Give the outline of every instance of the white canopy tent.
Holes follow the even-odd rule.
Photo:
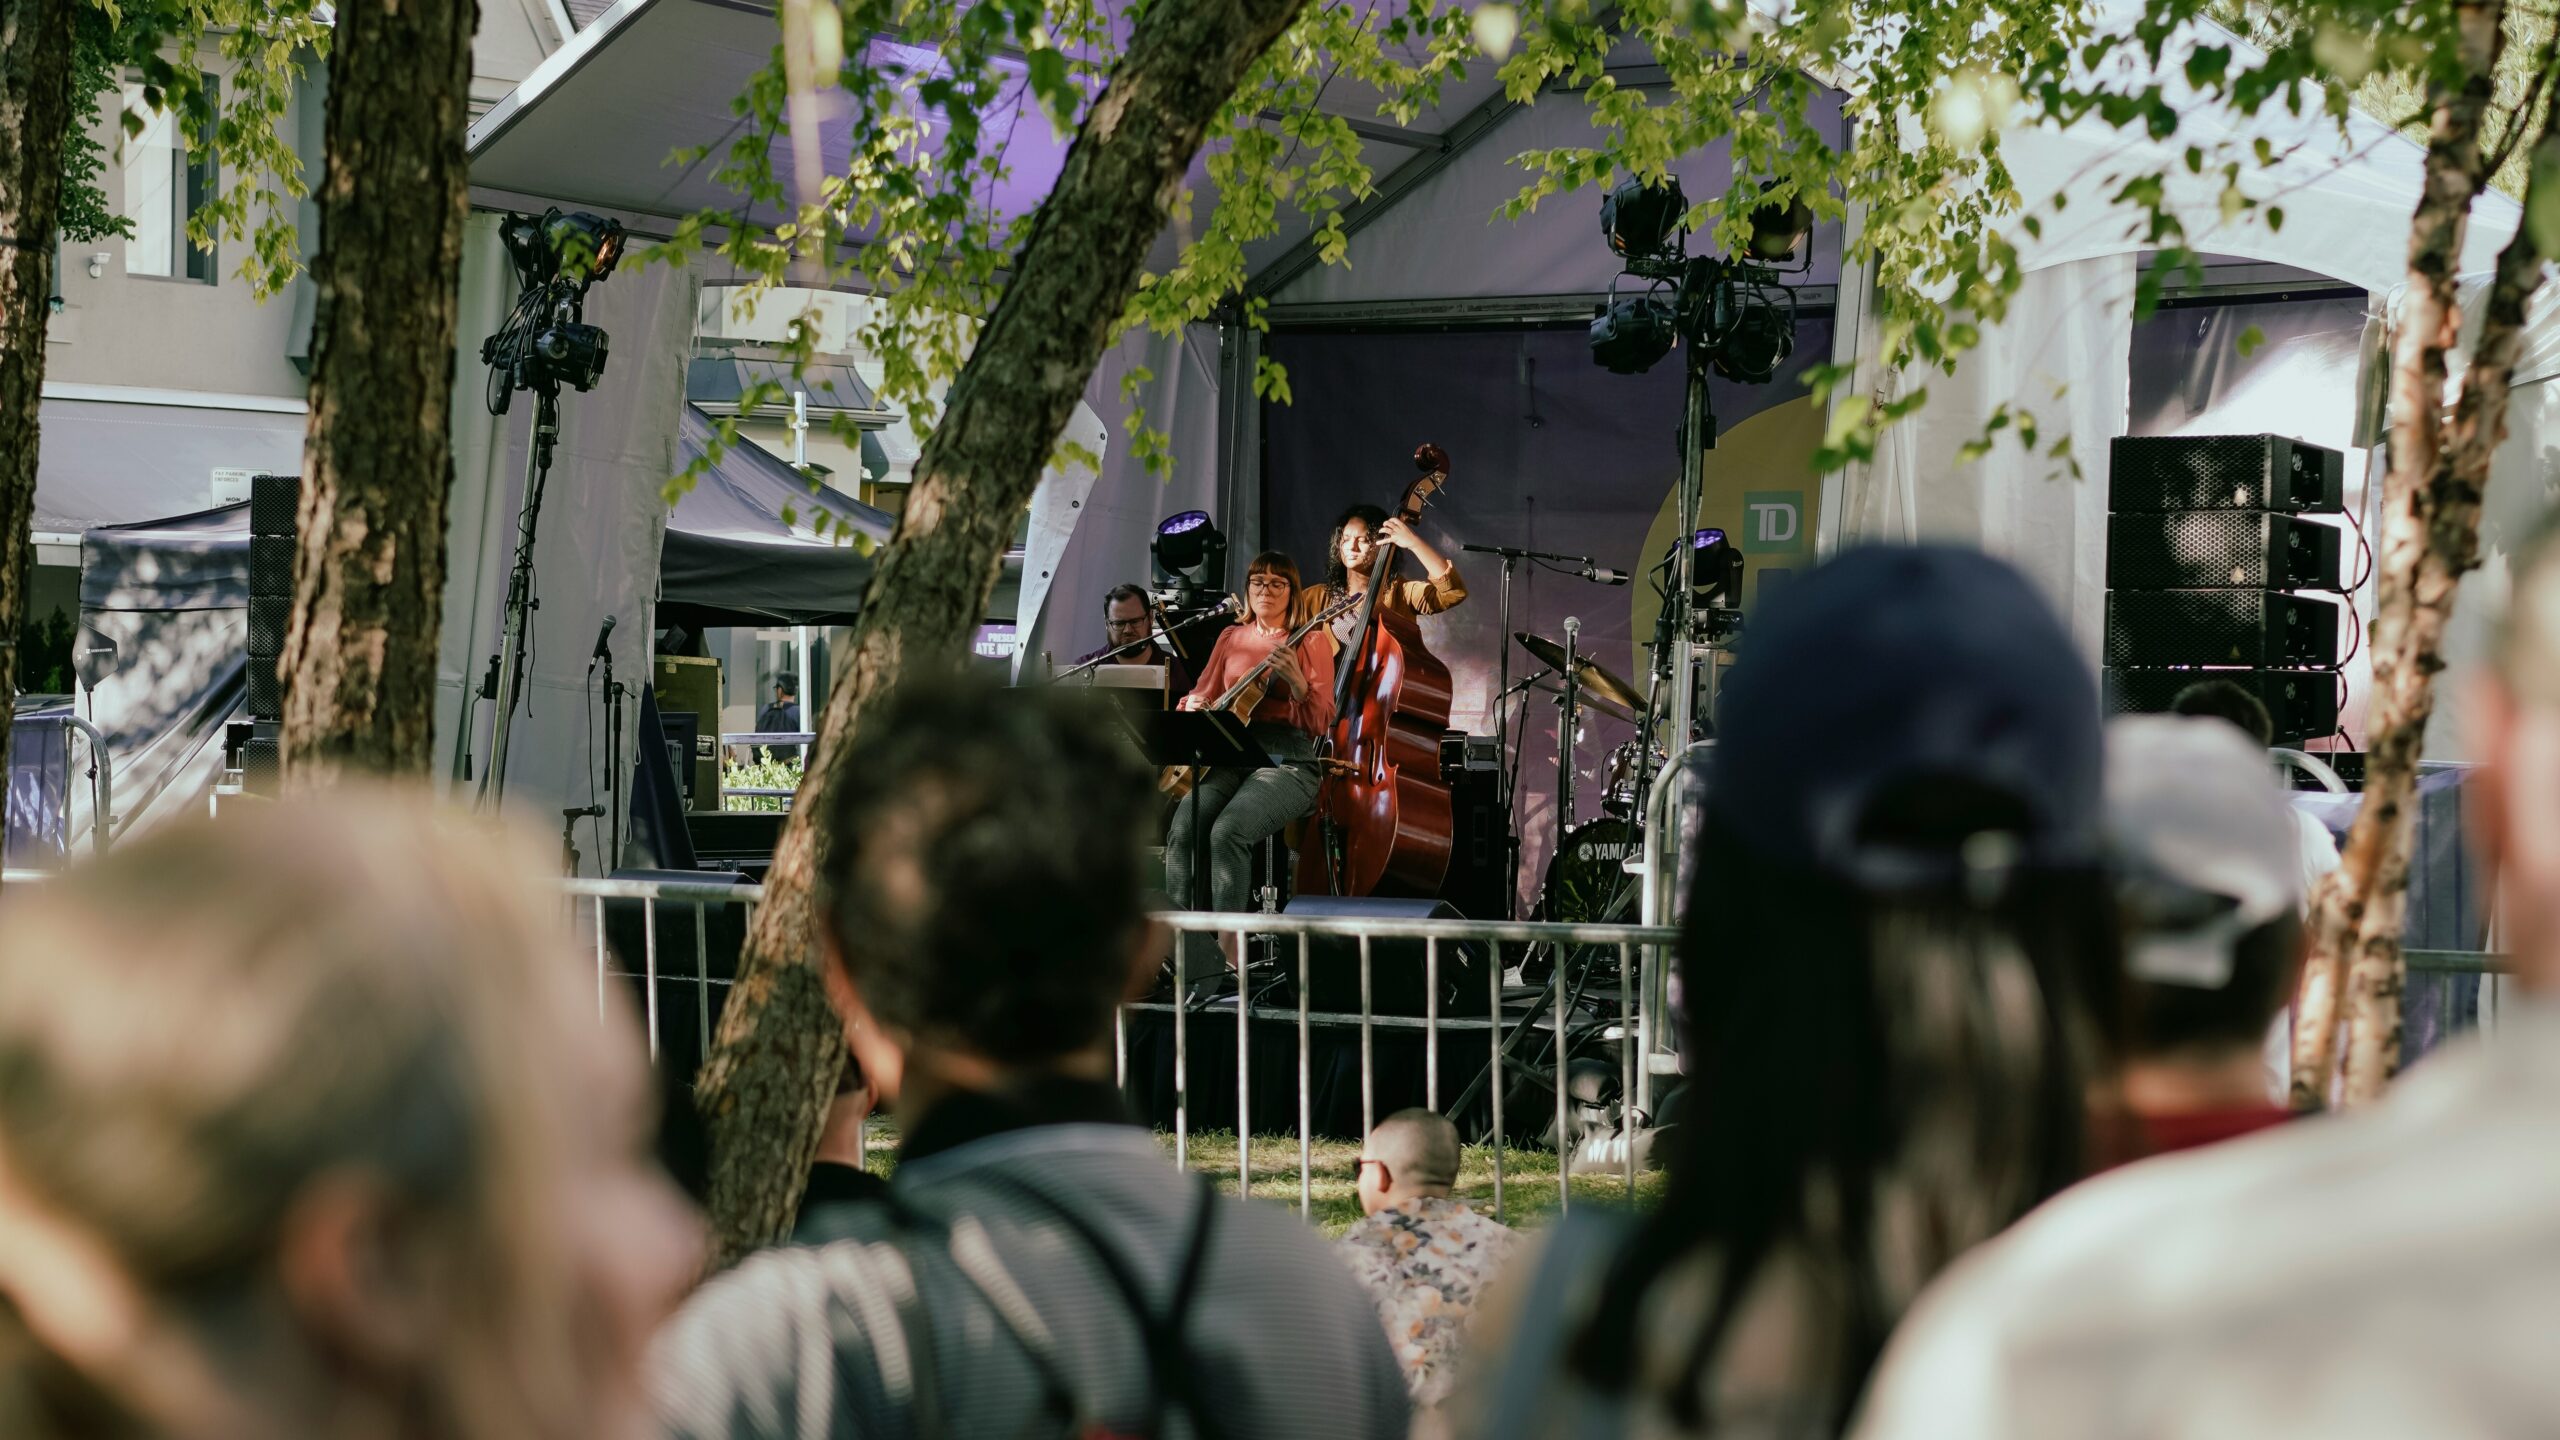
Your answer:
[[[2034,239],[2011,222],[2030,273],[2007,318],[1951,376],[1929,374],[1929,404],[1892,431],[1875,460],[1822,482],[1821,548],[1861,539],[1964,538],[2009,555],[2042,581],[2095,654],[2101,620],[2107,441],[2124,432],[2135,271],[2147,246],[2130,212],[2106,202],[2125,173],[2169,171],[2168,201],[2195,249],[2380,293],[2400,280],[2423,158],[2419,148],[2363,115],[2344,127],[2276,107],[2248,120],[2195,100],[2183,79],[2184,51],[2199,39],[2247,48],[2217,27],[2200,23],[2160,67],[2181,129],[2161,141],[2087,121],[2067,129],[2013,128],[1999,138],[2003,157],[2044,230]],[[1588,142],[1586,110],[1569,91],[1511,102],[1484,63],[1445,87],[1437,107],[1400,126],[1378,120],[1374,97],[1349,84],[1328,88],[1323,102],[1369,140],[1377,194],[1346,209],[1347,264],[1316,264],[1306,222],[1284,205],[1278,233],[1247,248],[1254,286],[1278,327],[1577,322],[1616,272],[1593,223],[1597,196],[1561,196],[1513,223],[1494,216],[1524,177],[1510,158],[1531,148]],[[772,12],[733,0],[621,0],[472,129],[474,200],[488,208],[572,204],[616,215],[641,233],[667,233],[682,214],[739,204],[712,176],[717,160],[672,166],[674,151],[727,142],[742,125],[729,108],[776,43]],[[1086,401],[1113,431],[1129,413],[1119,381],[1140,366],[1152,375],[1134,397],[1174,438],[1178,469],[1168,482],[1115,453],[1084,497],[1042,496],[1025,581],[1040,576],[1067,607],[1024,604],[1023,648],[1073,654],[1099,626],[1077,609],[1113,581],[1144,578],[1153,520],[1178,509],[1210,509],[1242,555],[1262,541],[1261,408],[1250,387],[1260,337],[1244,327],[1202,323],[1177,336],[1129,335],[1104,359]],[[1865,275],[1840,272],[1841,235],[1821,234],[1801,294],[1808,305],[1834,305],[1832,358],[1860,366],[1855,390],[1887,396],[1915,380],[1881,372]],[[2243,158],[2261,138],[2275,151],[2272,165],[2243,167],[2243,191],[2286,212],[2283,227],[2223,215],[2218,174],[2185,175],[2185,147],[2231,142]],[[2068,461],[2004,445],[1977,463],[1956,456],[1999,405],[2034,408],[2047,438],[2068,432]],[[1017,214],[1044,193],[1064,146],[1031,111],[1015,141],[1016,179],[997,200]],[[2516,206],[2494,195],[2479,204],[2462,264],[2483,267],[2516,222]],[[1692,197],[1715,195],[1731,182],[1723,156],[1710,150],[1677,166]],[[1649,57],[1631,45],[1611,63],[1622,88],[1663,84]],[[2286,413],[2265,413],[2231,427],[2300,433]],[[1195,216],[1217,203],[1214,188],[1195,166]],[[2130,23],[2131,0],[2103,0],[2102,23]],[[840,124],[822,131],[830,160],[843,158]],[[1182,238],[1169,228],[1155,258],[1168,263]]]

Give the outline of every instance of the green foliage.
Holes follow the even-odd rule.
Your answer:
[[[1349,121],[1318,106],[1327,94],[1375,93],[1378,120],[1410,124],[1471,66],[1491,63],[1512,101],[1577,106],[1591,120],[1592,142],[1518,154],[1523,183],[1498,212],[1512,218],[1550,202],[1583,205],[1622,174],[1660,178],[1676,158],[1720,144],[1751,182],[1694,201],[1692,229],[1733,250],[1762,201],[1801,198],[1823,220],[1852,216],[1844,268],[1868,274],[1884,360],[1907,377],[1888,392],[1851,396],[1847,368],[1817,363],[1806,382],[1831,415],[1817,462],[1826,469],[1872,456],[1878,429],[1926,403],[1928,371],[1950,372],[2008,312],[2032,245],[2065,197],[2021,194],[2000,153],[2005,130],[2093,122],[2162,144],[2170,163],[2100,176],[2106,197],[2160,261],[2142,275],[2136,302],[2147,313],[2171,277],[2201,272],[2179,201],[2203,186],[2222,227],[2283,224],[2282,210],[2249,193],[2248,176],[2284,160],[2275,144],[2182,135],[2182,112],[2205,105],[2248,116],[2272,106],[2337,127],[2382,78],[2423,85],[2459,80],[2448,0],[2148,0],[2128,32],[2097,33],[2091,0],[1842,0],[1769,14],[1736,0],[1572,0],[1483,18],[1449,0],[1315,1],[1252,70],[1210,129],[1202,160],[1219,202],[1203,214],[1186,191],[1171,208],[1182,243],[1167,266],[1145,277],[1118,325],[1166,331],[1215,315],[1267,329],[1266,297],[1247,292],[1245,245],[1273,234],[1290,210],[1311,222],[1324,261],[1344,261],[1346,210],[1375,191],[1374,159]],[[737,101],[738,134],[708,159],[743,203],[686,219],[664,257],[712,252],[757,290],[833,284],[879,298],[857,338],[885,367],[884,399],[930,427],[933,389],[956,375],[1031,220],[997,215],[990,200],[1010,172],[1002,113],[1026,93],[1052,125],[1068,127],[1115,62],[1115,13],[1075,0],[790,0],[774,60]],[[820,113],[850,117],[851,162],[827,172],[793,124]],[[1625,83],[1606,61],[1627,39],[1641,40],[1661,69],[1660,82]],[[2021,407],[1981,435],[2067,455]],[[1288,401],[1287,374],[1265,357],[1251,379],[1257,397]],[[1139,420],[1134,451],[1153,468],[1171,463],[1167,441]],[[2252,43],[2218,42],[2198,21],[2226,24]],[[2539,103],[2500,71],[2518,115]],[[1846,94],[1842,116],[1825,115],[1824,86]],[[890,36],[875,47],[843,48],[843,36]],[[800,365],[813,353],[805,328],[791,352]]]
[[[722,763],[722,785],[726,787],[798,789],[805,765],[797,754],[787,759],[776,759],[770,747],[759,747],[755,761],[741,763],[724,757]],[[788,808],[787,796],[723,794],[720,808],[729,811],[780,812]]]
[[[131,221],[115,212],[100,186],[106,152],[87,122],[90,106],[74,101],[75,121],[65,139],[60,223],[62,236],[73,244],[87,244],[110,238],[132,238]],[[84,7],[76,14],[73,83],[74,96],[93,102],[102,95],[119,93],[124,66],[135,45],[128,25],[121,25],[102,8]]]
[[[325,57],[331,34],[318,0],[85,0],[76,22],[75,86],[80,97],[65,150],[63,220],[65,236],[79,243],[132,234],[130,220],[118,214],[99,184],[106,154],[89,130],[97,102],[119,106],[127,75],[140,77],[148,110],[176,114],[179,132],[189,149],[209,146],[221,157],[225,183],[189,219],[190,240],[207,248],[219,241],[246,242],[238,272],[262,297],[280,290],[299,274],[303,263],[294,223],[296,203],[308,193],[299,156],[285,124],[297,83],[314,61]],[[196,61],[209,47],[224,60],[220,82],[211,83]],[[120,131],[128,139],[143,131],[146,115],[127,111],[120,114]]]
[[[15,687],[17,694],[70,694],[74,688],[72,658],[75,624],[68,611],[58,606],[43,618],[27,621],[19,638]]]

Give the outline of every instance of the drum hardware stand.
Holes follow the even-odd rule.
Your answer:
[[[1556,823],[1556,849],[1559,854],[1572,821],[1573,793],[1572,755],[1575,736],[1576,700],[1579,687],[1578,638],[1581,621],[1569,616],[1563,622],[1566,664],[1562,676],[1563,681],[1559,735]]]

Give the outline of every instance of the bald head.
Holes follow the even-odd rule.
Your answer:
[[[1448,1195],[1456,1180],[1460,1162],[1460,1141],[1454,1125],[1446,1117],[1425,1108],[1410,1108],[1388,1115],[1370,1132],[1362,1152],[1360,1195],[1367,1214],[1422,1198]]]

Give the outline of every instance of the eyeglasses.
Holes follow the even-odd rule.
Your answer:
[[[1256,576],[1248,579],[1246,588],[1250,591],[1273,591],[1286,592],[1293,588],[1291,582],[1280,576]]]
[[[1107,619],[1106,628],[1113,631],[1132,630],[1143,630],[1150,624],[1148,617],[1142,616],[1126,619]]]
[[[1352,1161],[1349,1170],[1349,1178],[1355,1187],[1360,1183],[1364,1169],[1367,1165],[1381,1162],[1372,1157],[1359,1157]]]

